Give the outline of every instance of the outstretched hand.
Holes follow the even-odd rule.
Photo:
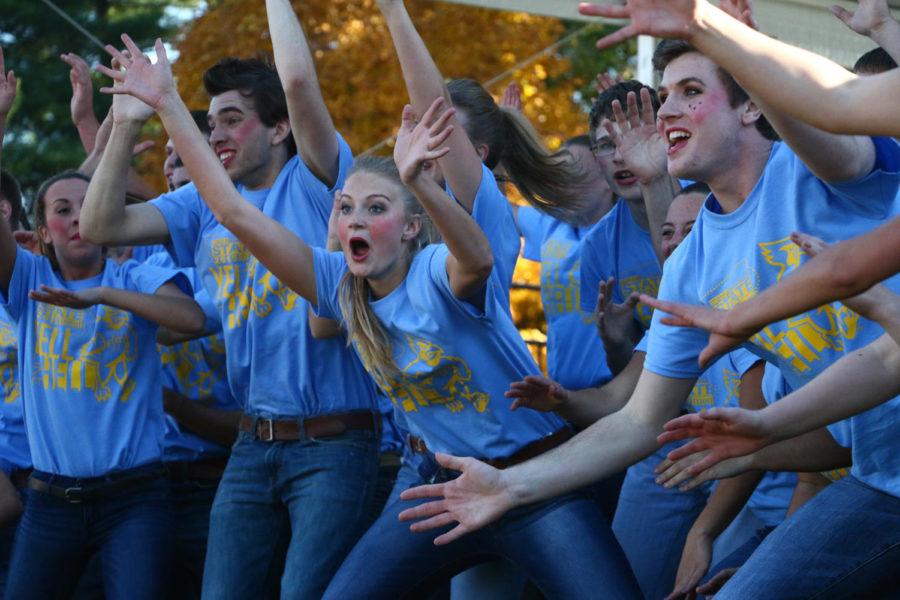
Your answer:
[[[559,410],[569,400],[569,393],[564,387],[554,380],[538,376],[528,375],[523,380],[510,383],[509,389],[504,393],[504,397],[514,399],[509,410],[515,410],[523,407],[542,412],[551,412]]]
[[[672,420],[665,424],[663,433],[657,437],[660,444],[688,438],[695,438],[691,442],[670,452],[667,457],[671,461],[678,461],[696,452],[709,451],[703,458],[685,469],[685,476],[693,478],[713,466],[729,458],[747,456],[775,441],[768,430],[765,421],[765,410],[750,410],[739,408],[715,408],[708,411],[685,415]]]
[[[15,73],[11,70],[6,73],[2,47],[0,47],[0,121],[4,120],[8,114],[15,100],[17,92],[17,83]]]
[[[102,302],[102,288],[97,287],[89,288],[73,291],[42,285],[40,290],[33,290],[29,292],[29,297],[33,300],[40,302],[77,309],[85,309]]]
[[[700,328],[710,332],[709,342],[701,352],[698,361],[701,367],[705,367],[712,363],[716,358],[732,350],[752,337],[757,332],[746,330],[742,331],[734,328],[728,320],[729,311],[720,310],[701,305],[692,305],[662,300],[642,293],[640,297],[641,302],[670,315],[661,319],[662,323],[675,326]]]
[[[849,28],[857,34],[871,38],[878,35],[881,30],[891,22],[893,18],[886,0],[859,0],[856,10],[852,12],[838,5],[832,6],[830,11]]]
[[[667,488],[677,487],[682,491],[689,491],[709,481],[724,479],[739,475],[750,470],[752,461],[749,456],[744,456],[726,459],[696,474],[690,469],[709,455],[710,450],[703,450],[676,460],[667,458],[656,467],[657,478],[656,483]]]
[[[394,159],[403,182],[408,185],[423,175],[431,176],[434,161],[449,153],[449,147],[440,147],[454,131],[450,121],[456,110],[452,108],[445,109],[445,99],[439,96],[431,105],[419,121],[411,105],[406,105],[403,110],[402,122],[394,147]]]
[[[698,14],[709,5],[705,0],[626,0],[625,5],[614,5],[583,3],[579,4],[579,12],[584,15],[618,19],[630,19],[630,22],[620,29],[598,40],[597,47],[601,49],[609,47],[641,34],[665,38],[690,39],[698,23]]]
[[[595,320],[599,335],[606,346],[615,346],[631,341],[633,332],[637,326],[634,315],[634,311],[639,301],[640,295],[635,292],[631,293],[624,303],[619,304],[613,301],[613,292],[616,278],[610,277],[607,281],[599,281],[598,288],[597,304],[595,308]]]
[[[409,526],[412,532],[421,532],[455,523],[456,527],[434,539],[435,545],[447,544],[498,519],[515,505],[503,478],[503,472],[473,458],[461,458],[437,452],[436,459],[442,467],[462,473],[459,477],[444,483],[418,486],[404,491],[399,498],[406,500],[436,498],[431,501],[403,511],[399,516],[401,521],[416,521]]]
[[[637,97],[634,92],[627,92],[627,112],[623,111],[622,107],[618,100],[613,101],[612,109],[615,120],[603,119],[602,125],[615,145],[627,168],[640,180],[645,182],[658,177],[668,175],[667,166],[666,144],[657,128],[649,89],[645,87],[640,90],[641,108],[638,108]]]
[[[72,90],[72,97],[70,103],[70,110],[73,123],[77,125],[85,122],[96,121],[96,117],[93,111],[93,86],[90,74],[90,69],[86,61],[76,53],[65,53],[60,56],[61,60],[70,67],[69,77]]]
[[[523,106],[521,97],[522,91],[517,82],[512,81],[505,89],[499,105],[503,107],[518,111],[522,111]]]
[[[122,39],[126,47],[126,51],[120,51],[109,44],[105,50],[114,58],[113,65],[118,65],[119,69],[98,65],[97,70],[114,80],[114,86],[101,88],[101,92],[115,95],[113,109],[114,117],[117,122],[125,120],[144,120],[150,116],[154,110],[160,110],[166,99],[177,95],[165,48],[161,40],[157,39],[154,46],[158,61],[154,64],[140,50],[127,34],[123,34]],[[127,99],[126,95],[141,102],[143,106]]]

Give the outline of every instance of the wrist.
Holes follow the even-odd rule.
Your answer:
[[[869,37],[880,46],[890,45],[890,41],[896,39],[900,34],[900,24],[889,15],[880,23],[870,30]]]
[[[109,304],[110,288],[103,286],[97,287],[97,304]]]
[[[163,118],[170,116],[178,112],[183,109],[186,110],[181,99],[176,89],[173,88],[162,93],[155,106],[151,107]]]

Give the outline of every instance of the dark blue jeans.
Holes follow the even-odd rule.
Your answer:
[[[582,494],[570,494],[541,503],[515,509],[495,523],[445,546],[434,546],[433,538],[451,527],[424,533],[411,533],[408,524],[399,521],[398,514],[417,502],[396,501],[389,505],[348,556],[326,591],[325,599],[346,600],[360,598],[385,600],[423,594],[457,573],[482,562],[504,558],[518,566],[549,599],[608,598],[624,599],[640,598],[640,590],[621,549],[592,499]]]
[[[241,433],[233,449],[212,508],[207,554],[203,582],[203,597],[212,600],[259,598],[270,596],[280,583],[282,598],[319,598],[343,559],[365,528],[370,512],[378,465],[378,435],[372,431],[351,430],[334,437],[288,442],[264,442],[256,440],[249,433]]]
[[[851,476],[828,486],[770,533],[749,559],[714,598],[718,600],[731,600],[751,598],[815,598],[819,599],[900,598],[900,499],[869,487]]]
[[[10,566],[5,597],[11,600],[68,598],[75,588],[89,558],[98,551],[102,557],[105,594],[108,600],[127,599],[155,600],[165,596],[170,552],[170,516],[167,480],[161,477],[137,488],[80,504],[72,504],[44,493],[27,490],[26,508],[19,525]],[[51,474],[35,472],[33,477],[53,481]]]
[[[174,547],[171,580],[171,590],[166,598],[173,600],[190,600],[200,598],[209,529],[210,515],[218,484],[214,482],[184,481],[171,481],[171,493],[173,520],[173,543]]]

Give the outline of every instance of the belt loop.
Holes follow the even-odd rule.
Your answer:
[[[307,435],[306,424],[306,417],[297,417],[298,429],[298,441],[302,442],[307,441],[315,438],[311,438]]]

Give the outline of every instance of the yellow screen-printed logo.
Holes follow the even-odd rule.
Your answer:
[[[17,374],[17,339],[16,332],[10,324],[0,321],[0,389],[3,395],[3,402],[7,404],[15,403],[20,398],[20,391]]]
[[[393,377],[386,381],[378,381],[379,385],[392,400],[406,412],[414,412],[427,407],[441,405],[453,413],[458,413],[470,407],[480,414],[487,409],[489,402],[489,395],[471,387],[472,371],[463,359],[449,355],[438,345],[430,341],[406,335],[405,340],[414,357],[401,368],[403,376]]]
[[[120,402],[127,402],[134,390],[136,385],[131,373],[137,350],[136,336],[131,326],[131,316],[128,312],[105,306],[97,307],[98,326],[94,336],[86,343],[77,348],[73,347],[73,330],[83,328],[85,311],[52,306],[40,303],[38,307],[36,323],[35,366],[32,383],[42,386],[44,390],[83,391],[92,391],[95,399],[102,402],[111,399],[117,390]],[[102,360],[102,356],[112,352],[112,359]]]
[[[277,280],[270,272],[266,271],[256,279],[257,272],[265,270],[240,242],[232,238],[225,237],[216,239],[211,242],[211,255],[214,266],[210,267],[210,272],[216,283],[218,301],[224,304],[225,319],[224,324],[227,329],[235,329],[245,323],[251,312],[257,317],[266,318],[278,305],[285,311],[291,311],[295,308],[298,298],[297,294]],[[273,299],[278,303],[273,305]]]

